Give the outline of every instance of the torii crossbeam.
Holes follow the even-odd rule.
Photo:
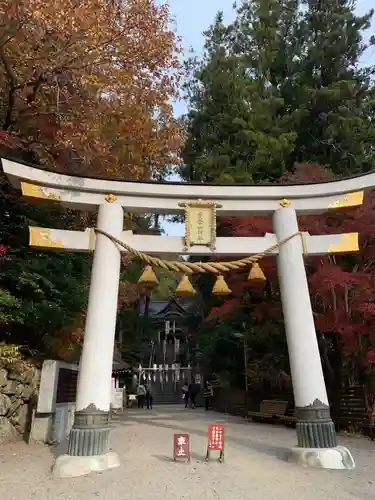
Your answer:
[[[265,237],[238,237],[234,246],[232,237],[220,237],[216,239],[216,249],[212,250],[206,246],[193,246],[187,251],[183,237],[144,235],[135,234],[131,231],[122,231],[120,238],[123,242],[139,251],[153,255],[164,255],[168,256],[185,255],[205,256],[214,255],[222,255],[235,257],[255,255],[263,252],[268,248],[276,244],[278,240],[275,234],[266,233]],[[58,249],[73,252],[81,252],[94,251],[96,239],[95,231],[89,228],[84,231],[75,231],[44,228],[29,226],[29,240],[30,246],[45,249]],[[311,236],[308,232],[303,233],[306,244],[306,250],[308,255],[319,255],[354,252],[358,251],[358,233],[351,233],[332,235]],[[278,248],[269,253],[278,254]],[[123,247],[119,251],[126,251]]]

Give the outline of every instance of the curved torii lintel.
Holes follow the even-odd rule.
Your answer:
[[[189,200],[202,199],[219,203],[218,215],[266,215],[271,214],[280,207],[280,202],[286,199],[299,214],[321,213],[329,209],[362,205],[364,192],[375,187],[375,173],[368,174],[337,181],[309,184],[279,185],[225,185],[143,182],[98,179],[72,176],[52,172],[6,159],[2,159],[3,170],[14,187],[21,188],[24,196],[32,198],[54,200],[72,208],[88,210],[94,209],[105,201],[119,203],[131,212],[171,214],[184,212],[181,204]]]

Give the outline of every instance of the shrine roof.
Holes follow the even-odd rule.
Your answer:
[[[153,319],[162,319],[170,313],[176,313],[180,315],[188,316],[197,314],[197,304],[196,299],[185,298],[175,297],[173,296],[167,300],[155,301],[150,300],[149,307],[149,317]],[[139,310],[140,314],[143,315],[145,311],[145,303],[141,302]]]
[[[120,353],[117,345],[115,343],[114,351],[112,367],[112,371],[115,372],[121,372],[129,370],[131,367],[128,363],[123,360]]]

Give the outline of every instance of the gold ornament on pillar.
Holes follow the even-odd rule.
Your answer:
[[[105,201],[109,203],[114,203],[117,199],[117,197],[113,194],[111,193],[106,196],[105,197]]]
[[[287,208],[291,206],[291,204],[290,200],[289,200],[285,198],[279,201],[280,206],[284,207],[282,208]]]
[[[222,275],[218,275],[214,286],[212,290],[212,294],[216,296],[226,296],[232,293],[232,292],[229,288],[223,276]]]
[[[248,281],[266,281],[266,278],[259,264],[258,263],[254,263],[251,268],[248,277]]]
[[[138,284],[147,287],[152,287],[156,286],[159,282],[153,269],[151,266],[146,266],[143,272],[138,281]]]
[[[190,281],[188,276],[186,275],[185,274],[179,283],[175,291],[175,295],[183,297],[188,297],[195,296],[196,292]]]

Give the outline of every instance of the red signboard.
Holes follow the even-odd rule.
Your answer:
[[[224,452],[224,424],[209,424],[208,433],[208,451],[217,451]]]
[[[174,460],[181,459],[190,460],[190,439],[189,434],[174,434],[173,456]]]

